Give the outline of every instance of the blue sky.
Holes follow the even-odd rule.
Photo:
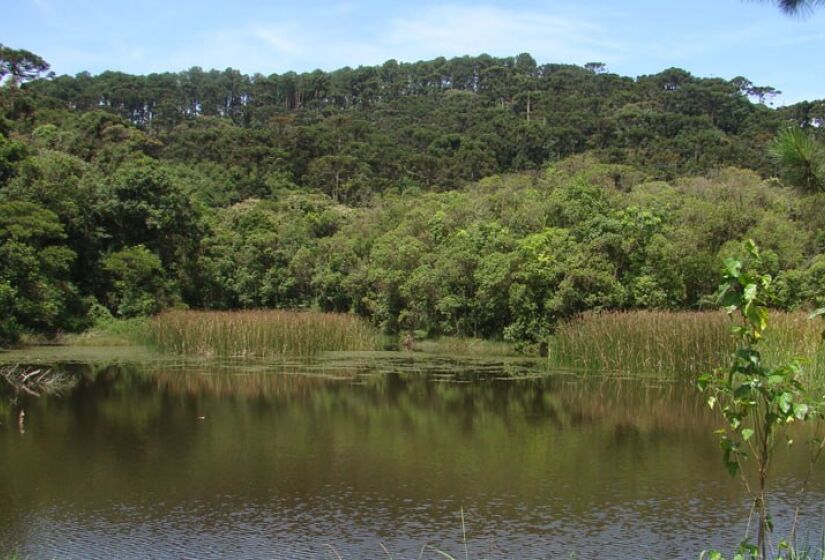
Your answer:
[[[770,85],[785,92],[779,103],[825,98],[825,8],[802,19],[785,16],[770,2],[738,0],[613,0],[477,2],[389,2],[342,0],[323,1],[199,0],[125,0],[108,2],[87,0],[3,0],[0,42],[15,48],[25,48],[43,56],[58,74],[112,70],[140,73],[181,70],[194,66],[223,69],[230,66],[249,73],[267,74],[379,63],[391,58],[406,61],[484,53],[503,57],[529,51],[540,62],[606,62],[610,71],[631,76],[653,73],[675,65],[698,75],[731,78],[741,74],[759,85]]]

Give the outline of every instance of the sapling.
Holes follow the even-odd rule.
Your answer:
[[[718,294],[719,301],[734,320],[733,335],[738,342],[730,368],[699,377],[698,386],[708,394],[707,403],[713,409],[721,411],[725,426],[717,431],[725,465],[730,475],[739,477],[752,501],[752,510],[757,515],[757,546],[744,543],[736,557],[767,558],[769,534],[773,527],[768,500],[768,485],[776,438],[784,433],[789,446],[794,441],[786,432],[788,426],[823,418],[824,397],[811,397],[802,383],[802,367],[798,359],[777,366],[765,363],[759,348],[769,321],[768,303],[771,294],[772,278],[765,272],[758,248],[751,240],[745,246],[748,254],[747,260],[729,258],[725,260],[723,278]],[[742,465],[747,458],[754,461],[755,469],[744,470]],[[793,551],[793,528],[789,542],[782,545]],[[811,461],[818,459],[820,453],[814,453]]]

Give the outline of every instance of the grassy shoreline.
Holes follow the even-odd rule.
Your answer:
[[[731,335],[733,320],[723,311],[696,312],[634,311],[630,312],[609,312],[584,314],[561,326],[550,341],[548,362],[552,368],[568,368],[576,370],[691,378],[729,364],[734,345]],[[809,381],[817,385],[825,385],[825,342],[821,337],[823,322],[812,321],[802,312],[773,312],[763,345],[764,358],[770,363],[783,363],[794,357],[804,359],[803,366]]]
[[[240,357],[307,356],[328,351],[380,350],[390,340],[393,349],[444,355],[497,357],[520,355],[513,343],[492,340],[450,337],[416,340],[402,334],[396,341],[381,335],[364,320],[353,315],[305,311],[252,310],[248,311],[169,311],[151,318],[111,319],[99,322],[93,329],[79,334],[66,334],[50,344],[84,347],[144,346],[161,353],[198,357]],[[597,373],[682,378],[691,378],[728,364],[733,346],[731,317],[721,311],[634,311],[587,313],[561,325],[548,342],[547,368]],[[783,363],[794,357],[802,358],[804,371],[813,385],[825,387],[825,341],[821,337],[823,322],[809,320],[806,313],[773,312],[763,346],[766,359],[773,363]]]
[[[168,311],[155,316],[149,321],[145,343],[160,352],[211,357],[266,357],[286,355],[307,356],[326,351],[345,351],[376,350],[379,344],[378,333],[365,321],[351,314],[339,314],[308,311],[249,310],[244,311]]]

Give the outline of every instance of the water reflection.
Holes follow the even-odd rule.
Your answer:
[[[724,474],[712,432],[715,423],[690,386],[642,380],[539,374],[532,363],[409,358],[390,354],[329,357],[312,363],[251,364],[161,363],[138,365],[70,365],[79,381],[67,397],[26,400],[27,431],[20,435],[11,409],[0,410],[0,547],[16,547],[36,558],[329,558],[329,543],[345,558],[383,558],[382,543],[398,558],[416,558],[426,543],[456,553],[462,552],[459,508],[466,512],[470,555],[475,558],[568,558],[572,552],[583,558],[695,558],[706,545],[733,545],[741,538],[747,513],[742,493]],[[802,453],[782,453],[776,466],[780,487],[791,489],[806,467]],[[823,479],[820,475],[805,505],[809,518],[825,519],[821,504]]]

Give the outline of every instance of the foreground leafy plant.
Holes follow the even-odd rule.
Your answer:
[[[758,519],[756,547],[744,542],[735,558],[767,558],[768,534],[773,528],[768,502],[768,481],[776,437],[791,424],[823,418],[825,398],[810,398],[800,380],[802,369],[799,360],[795,359],[777,367],[767,366],[759,349],[770,317],[766,305],[770,295],[772,277],[763,273],[764,267],[757,246],[751,241],[747,242],[748,261],[732,258],[726,259],[722,283],[718,294],[720,302],[730,314],[738,319],[733,331],[738,343],[732,364],[727,370],[699,377],[699,388],[708,393],[708,406],[720,410],[726,425],[718,431],[725,466],[731,475],[740,477],[752,501]],[[825,440],[815,441],[812,464],[820,457]],[[789,542],[780,545],[780,549],[793,551],[796,518]],[[743,462],[751,456],[755,462],[755,471],[744,471]],[[708,558],[722,559],[722,555],[714,551]],[[794,440],[785,433],[789,446]]]

